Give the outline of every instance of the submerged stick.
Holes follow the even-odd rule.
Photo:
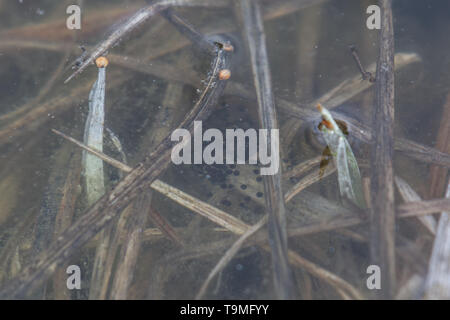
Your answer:
[[[141,246],[142,234],[145,227],[152,197],[152,191],[145,191],[133,202],[133,213],[128,217],[126,227],[125,238],[121,249],[116,273],[114,277],[110,294],[111,299],[120,300],[127,299],[128,290],[132,280],[139,252]]]
[[[303,190],[311,185],[332,174],[336,171],[336,166],[332,163],[333,164],[328,165],[323,174],[320,169],[317,169],[305,176],[297,183],[285,193],[285,201],[287,202],[289,201]]]
[[[257,95],[259,122],[262,129],[273,130],[278,130],[278,126],[273,94],[272,88],[270,71],[265,40],[265,35],[260,5],[259,2],[252,0],[244,0],[240,2],[241,11],[244,27],[244,34],[249,47],[255,88]],[[290,299],[294,298],[294,279],[288,263],[287,250],[287,239],[285,209],[284,199],[281,180],[281,167],[275,174],[263,176],[266,207],[268,213],[269,235],[272,257],[272,264],[274,268],[274,280],[276,296],[280,299]],[[272,139],[268,137],[271,148],[272,158],[274,151],[279,164],[279,150],[278,141]]]
[[[117,168],[123,171],[128,173],[132,171],[134,169],[119,161],[107,156],[99,150],[97,150],[94,148],[90,147],[71,137],[55,129],[52,129],[53,132],[58,135],[73,143],[99,158]]]
[[[213,52],[215,49],[213,42],[207,40],[205,36],[197,31],[186,21],[179,16],[171,9],[167,9],[160,14],[170,22],[170,23],[174,25],[177,30],[182,34],[186,36],[190,41],[198,46],[198,48],[207,52]]]
[[[396,277],[395,270],[395,218],[394,195],[394,175],[393,170],[394,132],[394,37],[392,15],[391,0],[380,0],[381,14],[381,20],[380,43],[375,86],[376,94],[375,104],[372,115],[373,119],[373,143],[371,153],[371,197],[372,201],[371,214],[371,253],[373,262],[381,268],[382,292],[384,298],[394,298]]]

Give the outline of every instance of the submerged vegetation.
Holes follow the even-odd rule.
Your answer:
[[[441,7],[423,14],[437,23],[425,28],[415,16],[423,11],[419,3],[409,7],[410,1],[380,0],[382,30],[368,30],[363,22],[371,1],[281,0],[236,0],[94,1],[84,2],[82,30],[66,29],[65,1],[0,2],[0,290],[0,298],[93,299],[212,299],[297,299],[450,298],[448,278],[450,227],[447,170],[450,166],[449,97],[443,106],[440,99],[448,94],[450,79],[439,64],[450,57],[435,56],[445,51],[447,34],[439,29],[439,23],[448,24]],[[174,165],[171,160],[172,132],[178,128],[192,134],[200,120],[204,127],[223,134],[228,129],[259,129],[279,131],[280,169],[270,175],[262,174],[262,164],[229,162]],[[68,290],[66,268],[79,265],[82,277],[80,290]],[[381,266],[381,290],[371,290],[368,282],[370,265]],[[253,150],[244,139],[245,155]],[[419,33],[412,42],[410,32]],[[423,42],[431,41],[433,45],[425,48]],[[397,18],[393,29],[392,14]]]

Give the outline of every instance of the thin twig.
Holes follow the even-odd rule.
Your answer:
[[[394,298],[396,277],[395,270],[395,222],[394,189],[393,157],[394,145],[394,37],[392,15],[391,0],[380,0],[381,14],[381,22],[380,43],[375,86],[376,96],[375,104],[372,115],[373,121],[373,141],[371,155],[371,185],[371,196],[372,200],[371,217],[371,254],[373,262],[380,267],[383,281],[382,292],[384,298]]]
[[[258,104],[258,108],[259,122],[262,129],[267,129],[270,133],[273,129],[278,130],[278,126],[273,94],[271,80],[270,70],[267,53],[264,28],[259,1],[249,0],[244,0],[239,2],[244,26],[243,31],[249,47],[252,69]],[[278,172],[272,175],[266,175],[263,180],[264,186],[266,207],[268,214],[269,234],[272,256],[272,264],[274,268],[274,280],[276,296],[280,299],[290,299],[294,298],[294,279],[288,263],[287,250],[287,237],[284,198],[282,189],[281,176],[281,167]],[[278,152],[278,144],[275,150],[272,145],[279,143],[268,138],[269,143],[272,147],[272,158],[274,150]],[[274,156],[279,158],[279,153]]]
[[[288,228],[288,236],[301,236],[334,230],[358,225],[367,221],[359,216],[354,214],[349,214],[350,212],[342,207],[341,212],[336,212],[336,216],[332,219],[317,222],[317,221],[298,227]],[[406,218],[430,215],[431,214],[438,213],[450,209],[450,199],[433,199],[435,200],[419,201],[404,203],[397,206],[396,213],[397,218]]]
[[[351,47],[350,45],[350,49],[352,56],[354,59],[362,76],[363,80],[369,80],[369,82],[375,82],[375,79],[370,71],[366,71],[361,62],[359,56],[357,52],[356,46],[352,45]]]
[[[116,300],[122,300],[127,298],[129,287],[132,281],[138,255],[141,245],[142,235],[147,218],[152,196],[152,192],[144,191],[134,202],[133,212],[127,220],[126,233],[119,257],[119,260],[116,273],[112,285],[110,297]]]
[[[435,148],[440,151],[447,153],[450,153],[450,121],[449,123],[450,115],[450,93],[448,93],[443,108],[441,116],[441,120],[437,136]],[[430,189],[429,188],[428,198],[434,198],[443,196],[446,188],[447,180],[448,169],[444,168],[434,165],[430,167],[429,179]]]
[[[207,52],[214,52],[215,48],[213,42],[207,40],[207,38],[202,34],[198,32],[186,21],[180,17],[171,9],[167,9],[160,14],[166,18],[169,22],[175,26],[178,31],[189,39],[192,43],[196,44],[197,48],[203,50]]]
[[[121,162],[110,157],[106,155],[100,151],[94,148],[90,147],[75,139],[55,129],[52,129],[53,132],[58,135],[64,138],[80,147],[96,156],[100,158],[104,161],[121,170],[128,173],[132,171],[134,169],[133,168],[126,165]]]
[[[334,163],[330,163],[327,167],[323,173],[322,173],[320,168],[317,169],[312,172],[306,176],[304,177],[289,190],[285,195],[285,200],[286,202],[290,201],[293,197],[309,186],[334,173],[336,170]]]
[[[398,190],[400,194],[405,202],[416,201],[421,201],[421,198],[413,189],[407,182],[398,176],[395,176],[395,182]],[[423,226],[433,235],[437,234],[436,233],[436,229],[437,225],[436,221],[433,216],[426,216],[422,217],[418,217],[418,219]]]
[[[110,286],[112,276],[115,265],[115,261],[121,261],[124,259],[121,257],[117,258],[118,252],[118,248],[120,248],[120,245],[126,246],[128,238],[127,237],[127,230],[126,225],[131,216],[135,214],[135,211],[133,210],[134,202],[132,202],[122,211],[115,226],[115,231],[112,239],[109,246],[104,268],[103,277],[103,281],[97,293],[97,299],[102,300],[106,299],[108,296],[108,290]]]
[[[318,165],[319,165],[322,159],[322,156],[319,156],[312,158],[305,161],[301,163],[296,165],[291,169],[285,172],[283,172],[283,179],[287,179],[299,176],[307,172]]]
[[[338,276],[305,259],[293,251],[289,249],[288,253],[290,261],[295,265],[299,266],[313,275],[320,279],[321,279],[339,289],[344,291],[345,293],[349,293],[353,299],[362,300],[364,299],[364,296],[354,287],[349,283]]]
[[[399,216],[404,217],[422,216],[431,214],[435,213],[444,212],[450,211],[450,198],[443,198],[441,199],[436,199],[419,201],[415,201],[404,203],[398,206],[397,213]]]

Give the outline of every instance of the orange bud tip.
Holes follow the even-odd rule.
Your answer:
[[[231,44],[227,43],[223,45],[223,50],[230,52],[233,52],[234,50],[234,48]]]
[[[323,107],[322,107],[320,103],[318,103],[317,106],[316,106],[320,113],[321,112],[322,112]]]
[[[98,57],[95,61],[98,68],[103,68],[107,67],[107,66],[109,63],[108,59],[106,57],[102,56],[100,57]]]
[[[220,81],[221,80],[227,80],[231,77],[231,73],[230,70],[226,69],[224,69],[220,71],[218,76],[219,76]]]

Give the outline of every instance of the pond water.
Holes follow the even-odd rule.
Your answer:
[[[86,213],[88,209],[81,148],[50,131],[54,128],[82,142],[89,110],[89,92],[97,77],[97,68],[93,64],[65,85],[64,81],[72,72],[71,63],[118,28],[139,9],[147,5],[146,1],[60,1],[0,0],[0,287],[7,285],[11,279],[23,279],[23,271]],[[39,285],[21,293],[27,297],[53,299],[123,298],[130,299],[194,299],[216,264],[238,238],[235,234],[165,194],[144,187],[136,199],[113,219],[104,230],[70,252]],[[318,168],[318,162],[300,175],[288,175],[299,163],[321,156],[325,147],[318,131],[319,114],[304,121],[293,117],[280,104],[313,110],[314,102],[345,81],[361,75],[348,47],[354,45],[365,69],[375,62],[378,56],[378,31],[366,28],[368,0],[322,1],[262,1],[264,29],[279,127],[282,181],[285,194],[307,175]],[[104,153],[132,167],[137,165],[173,132],[200,98],[211,74],[213,56],[202,51],[164,18],[157,14],[108,50],[109,65],[106,70]],[[448,42],[450,4],[445,1],[396,0],[393,5],[395,52],[415,54],[413,59],[395,71],[395,136],[431,147],[435,146],[450,82]],[[260,129],[251,61],[239,9],[224,0],[197,7],[178,8],[174,11],[209,40],[230,42],[233,46],[228,84],[203,123],[203,130],[214,128],[225,134],[226,129]],[[265,214],[265,191],[260,168],[254,164],[169,164],[159,180],[250,225],[257,223]],[[367,267],[370,263],[368,223],[290,236],[288,249],[315,265],[340,277],[369,300],[376,294],[366,287]],[[210,282],[202,297],[211,299],[271,299],[275,297],[271,254],[260,245],[267,233],[266,227],[250,239]],[[287,228],[294,230],[360,214],[340,197],[336,173],[323,177],[286,203]],[[401,288],[415,273],[425,277],[433,238],[416,219],[403,219],[397,223],[397,285]],[[299,264],[292,264],[296,290],[295,299],[330,299],[343,298],[338,288]],[[394,170],[423,198],[430,198],[430,164],[401,153],[395,153]],[[367,81],[360,78],[350,95],[331,109],[370,127],[375,87],[359,90]],[[358,160],[363,178],[369,177],[370,147],[349,130],[348,139]],[[74,2],[81,7],[81,30],[71,30],[66,27],[66,8]],[[135,234],[139,240],[133,267],[125,273],[121,270],[127,244]],[[105,189],[112,190],[127,173],[104,163]],[[66,289],[66,268],[70,265],[80,266],[81,290]],[[103,268],[97,265],[101,249],[100,244],[106,246]],[[108,130],[120,140],[122,151],[112,142]],[[114,296],[116,288],[121,288],[124,295]],[[420,293],[414,291],[407,298],[414,298]],[[330,98],[336,98],[341,93],[338,89]],[[127,288],[120,287],[124,276]],[[396,192],[396,203],[403,202]]]

